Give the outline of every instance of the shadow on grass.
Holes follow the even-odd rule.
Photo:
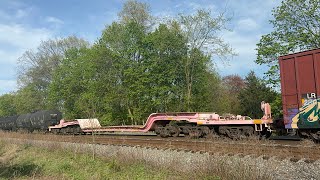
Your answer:
[[[0,163],[0,179],[4,178],[5,179],[9,179],[23,177],[33,177],[40,174],[41,172],[41,167],[32,163],[28,163],[9,165],[11,166],[5,165]]]

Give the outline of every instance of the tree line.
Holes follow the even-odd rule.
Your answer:
[[[104,29],[100,37],[92,45],[83,39],[73,36],[43,41],[37,49],[27,51],[18,59],[18,78],[19,90],[0,96],[0,117],[26,113],[42,109],[57,109],[63,111],[65,119],[82,118],[96,116],[104,125],[121,124],[142,124],[151,113],[160,112],[216,112],[220,114],[229,113],[246,115],[256,118],[261,118],[260,101],[272,102],[277,115],[280,115],[281,103],[279,93],[274,91],[261,79],[251,72],[244,78],[234,75],[223,77],[218,74],[214,67],[214,62],[218,58],[224,60],[231,56],[235,56],[234,50],[229,44],[219,37],[219,33],[226,31],[226,26],[230,19],[223,13],[214,16],[210,11],[200,10],[191,15],[181,14],[177,17],[164,22],[152,16],[148,4],[130,0],[126,2],[119,14],[119,20],[113,22]]]

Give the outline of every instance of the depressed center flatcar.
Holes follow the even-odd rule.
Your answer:
[[[181,113],[154,113],[149,116],[145,124],[141,126],[111,126],[101,127],[97,119],[87,119],[68,121],[61,120],[58,125],[50,126],[49,131],[56,133],[63,133],[61,134],[70,133],[94,133],[117,132],[149,132],[151,131],[162,137],[169,137],[171,136],[176,137],[182,134],[186,136],[190,136],[196,138],[212,135],[224,135],[233,139],[249,136],[256,134],[267,137],[271,136],[271,126],[272,122],[270,104],[262,102],[261,107],[264,112],[264,116],[260,119],[252,119],[248,117],[239,115],[237,116],[220,116],[215,113],[179,112]]]

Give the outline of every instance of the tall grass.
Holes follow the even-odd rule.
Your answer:
[[[0,146],[7,147],[16,146],[17,151],[10,153],[14,155],[13,165],[29,165],[21,167],[30,170],[20,172],[21,168],[16,168],[17,172],[15,176],[10,176],[10,178],[29,177],[58,177],[64,179],[249,179],[272,179],[272,177],[262,170],[247,163],[245,159],[226,156],[217,157],[207,154],[189,153],[167,150],[166,151],[160,150],[142,148],[95,145],[95,159],[92,158],[92,144],[84,144],[42,141],[11,139],[7,138],[7,142],[21,144],[19,146],[2,142]],[[5,161],[3,164],[5,169],[10,169],[8,165],[9,161]],[[4,177],[9,177],[10,171]],[[0,178],[3,177],[0,172]],[[8,152],[6,149],[2,151]]]
[[[175,179],[176,175],[174,172],[166,171],[163,169],[154,169],[139,162],[134,162],[120,163],[117,159],[113,158],[111,159],[102,157],[93,159],[91,153],[75,153],[69,150],[55,149],[49,149],[41,147],[35,147],[29,144],[25,145],[19,145],[11,144],[2,141],[0,144],[0,179],[78,179],[82,180],[93,179],[97,180],[102,179]],[[176,179],[182,179],[183,177]]]

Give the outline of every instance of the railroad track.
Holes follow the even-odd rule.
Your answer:
[[[286,159],[288,158],[292,161],[296,162],[302,159],[307,162],[313,162],[320,159],[320,145],[309,143],[311,144],[296,143],[293,145],[289,143],[284,143],[284,141],[263,141],[255,140],[233,141],[229,139],[225,140],[217,139],[219,140],[210,140],[206,139],[202,140],[198,139],[196,140],[181,138],[169,138],[165,139],[154,136],[109,136],[75,135],[55,135],[49,134],[45,135],[41,134],[31,134],[9,133],[0,132],[0,137],[5,138],[5,137],[12,138],[53,141],[62,142],[87,143],[92,144],[127,146],[136,146],[149,148],[166,149],[170,149],[178,151],[183,151],[199,153],[206,153],[213,154],[217,153],[231,156],[235,155],[243,157],[249,155],[255,157],[262,156],[265,160],[273,157],[281,159]]]

